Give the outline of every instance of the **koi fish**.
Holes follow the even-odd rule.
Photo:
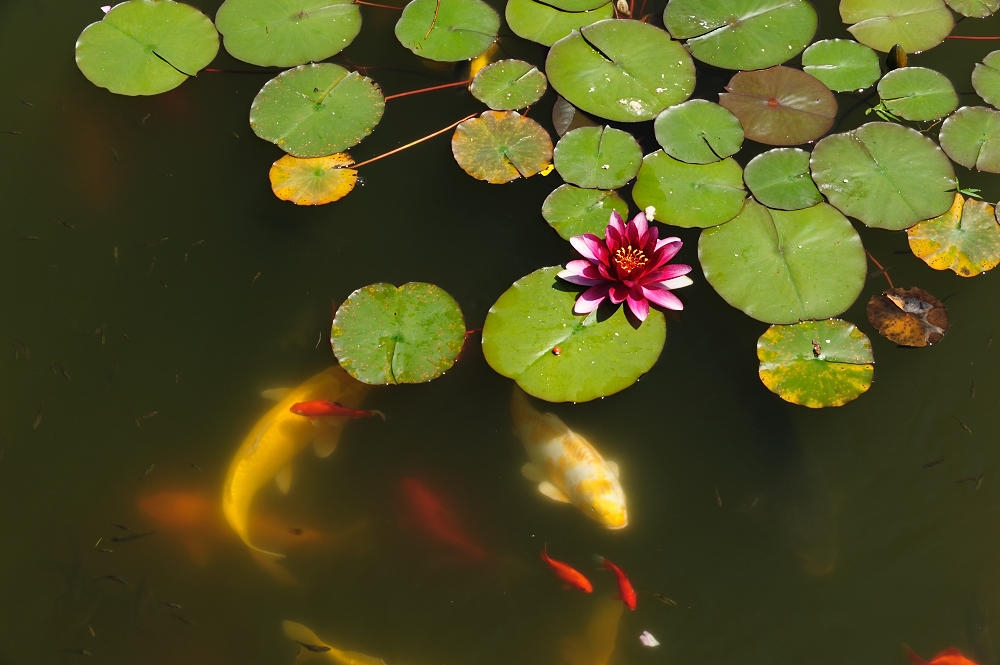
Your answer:
[[[544,544],[541,555],[541,559],[553,570],[558,578],[565,583],[586,593],[591,593],[593,588],[591,582],[581,573],[564,562],[553,559],[547,554],[547,544]]]
[[[334,451],[347,420],[338,418],[316,420],[302,418],[290,412],[290,407],[299,402],[321,399],[339,400],[350,408],[358,407],[370,386],[351,378],[340,366],[333,366],[317,374],[291,390],[283,391],[269,391],[272,395],[280,397],[280,401],[257,421],[246,436],[231,461],[224,484],[222,502],[223,512],[231,527],[248,547],[262,554],[280,558],[282,554],[257,547],[250,540],[248,519],[250,506],[257,491],[273,478],[280,488],[286,494],[291,482],[291,461],[312,441],[318,457],[326,457]]]
[[[515,432],[525,448],[530,461],[521,468],[524,476],[538,484],[538,490],[545,496],[555,501],[571,503],[610,530],[624,528],[628,523],[625,495],[619,482],[617,464],[604,460],[598,451],[584,438],[570,429],[565,423],[552,413],[541,413],[532,407],[524,393],[515,386],[510,403]]]
[[[285,620],[282,624],[284,634],[305,650],[299,658],[314,658],[318,657],[340,665],[386,665],[382,659],[357,652],[345,651],[332,646],[320,638],[309,628],[296,622]]]
[[[437,493],[433,491],[421,480],[411,477],[402,478],[399,486],[403,505],[414,522],[421,530],[436,541],[447,546],[470,561],[482,561],[488,558],[486,550],[478,543],[473,540],[461,526],[456,516]]]
[[[637,600],[636,593],[629,579],[622,569],[608,559],[603,557],[598,557],[602,566],[612,572],[616,577],[621,599],[628,608],[634,611],[637,605]]]
[[[347,408],[339,403],[326,400],[318,399],[293,404],[290,408],[291,413],[303,416],[313,417],[339,416],[353,419],[377,416],[385,421],[385,415],[379,410],[364,410]]]
[[[956,648],[948,648],[935,655],[929,662],[920,657],[907,646],[903,645],[904,650],[910,661],[915,665],[976,665],[975,662],[967,658]]]

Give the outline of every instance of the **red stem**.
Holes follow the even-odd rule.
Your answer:
[[[882,275],[886,280],[888,284],[891,289],[896,289],[887,271],[884,267],[871,253],[866,250],[866,253],[868,257],[877,267]]]
[[[422,93],[427,92],[454,87],[471,85],[472,79],[463,81],[455,82],[433,86],[416,90],[409,91],[386,96],[383,100],[388,101],[392,99],[399,98]]]
[[[385,153],[351,166],[350,169],[356,169],[397,153],[437,136],[450,130],[463,122],[476,116],[477,114],[473,113],[435,132]]]
[[[365,0],[354,0],[354,4],[368,6],[378,8],[395,10],[396,11],[402,11],[402,7],[395,6],[369,2]]]
[[[968,36],[954,35],[950,35],[946,37],[949,39],[976,40],[1000,40],[1000,36]]]

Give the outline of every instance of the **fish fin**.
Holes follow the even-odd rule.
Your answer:
[[[284,494],[288,494],[292,481],[292,469],[291,465],[288,465],[278,472],[278,473],[275,477],[275,481],[280,491]]]
[[[526,462],[521,468],[522,475],[527,479],[535,483],[541,483],[546,481],[544,474],[540,468],[531,462]]]
[[[549,499],[563,503],[569,503],[570,499],[552,483],[546,480],[538,484],[538,491]]]
[[[620,478],[620,469],[618,464],[614,461],[606,460],[607,469],[608,468],[615,478]]]
[[[901,645],[906,655],[913,665],[929,665],[929,663],[923,659],[912,650],[906,643]]]
[[[383,420],[383,421],[387,421],[386,415],[382,412],[380,410],[372,409],[371,412],[372,414],[377,416]]]
[[[291,391],[291,389],[286,387],[280,387],[278,388],[272,388],[261,391],[260,395],[261,397],[275,402],[279,401],[288,395]]]
[[[311,629],[299,623],[288,620],[283,620],[282,626],[285,636],[294,641],[300,645],[309,645],[312,647],[318,647],[329,651],[331,647],[323,642]],[[308,651],[312,651],[310,647],[306,647]]]
[[[313,446],[316,456],[320,458],[325,458],[332,454],[338,446],[340,435],[340,428],[323,428],[317,435],[313,442]]]

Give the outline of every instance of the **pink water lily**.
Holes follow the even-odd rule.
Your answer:
[[[676,237],[658,238],[658,227],[648,225],[645,213],[641,212],[626,224],[616,210],[611,216],[603,239],[589,233],[570,238],[571,245],[584,258],[570,261],[557,277],[572,283],[589,287],[577,299],[574,308],[576,314],[592,313],[606,298],[616,305],[624,301],[639,322],[646,320],[650,302],[665,309],[683,310],[683,302],[671,291],[691,284],[692,280],[686,276],[692,269],[689,265],[668,263],[682,248],[682,240]]]

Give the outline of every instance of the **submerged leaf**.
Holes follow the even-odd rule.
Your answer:
[[[546,168],[552,159],[553,147],[550,136],[537,122],[514,111],[486,111],[477,118],[468,119],[457,126],[452,139],[452,151],[457,163],[467,173],[475,178],[495,184],[506,183],[521,177],[531,177]]]
[[[345,152],[322,157],[310,158],[298,158],[287,154],[273,163],[269,173],[272,190],[278,198],[300,205],[319,205],[338,200],[351,192],[358,178],[356,169],[345,168],[354,164],[354,160]]]
[[[941,339],[949,327],[946,309],[942,302],[926,291],[918,287],[910,289],[894,288],[871,297],[865,309],[870,322],[882,336],[899,345],[913,347],[924,347],[935,343]]]
[[[972,277],[1000,265],[1000,227],[996,219],[994,206],[975,199],[966,199],[956,192],[952,207],[941,216],[920,222],[907,230],[910,250],[931,267],[938,270],[948,269],[963,277]]]

